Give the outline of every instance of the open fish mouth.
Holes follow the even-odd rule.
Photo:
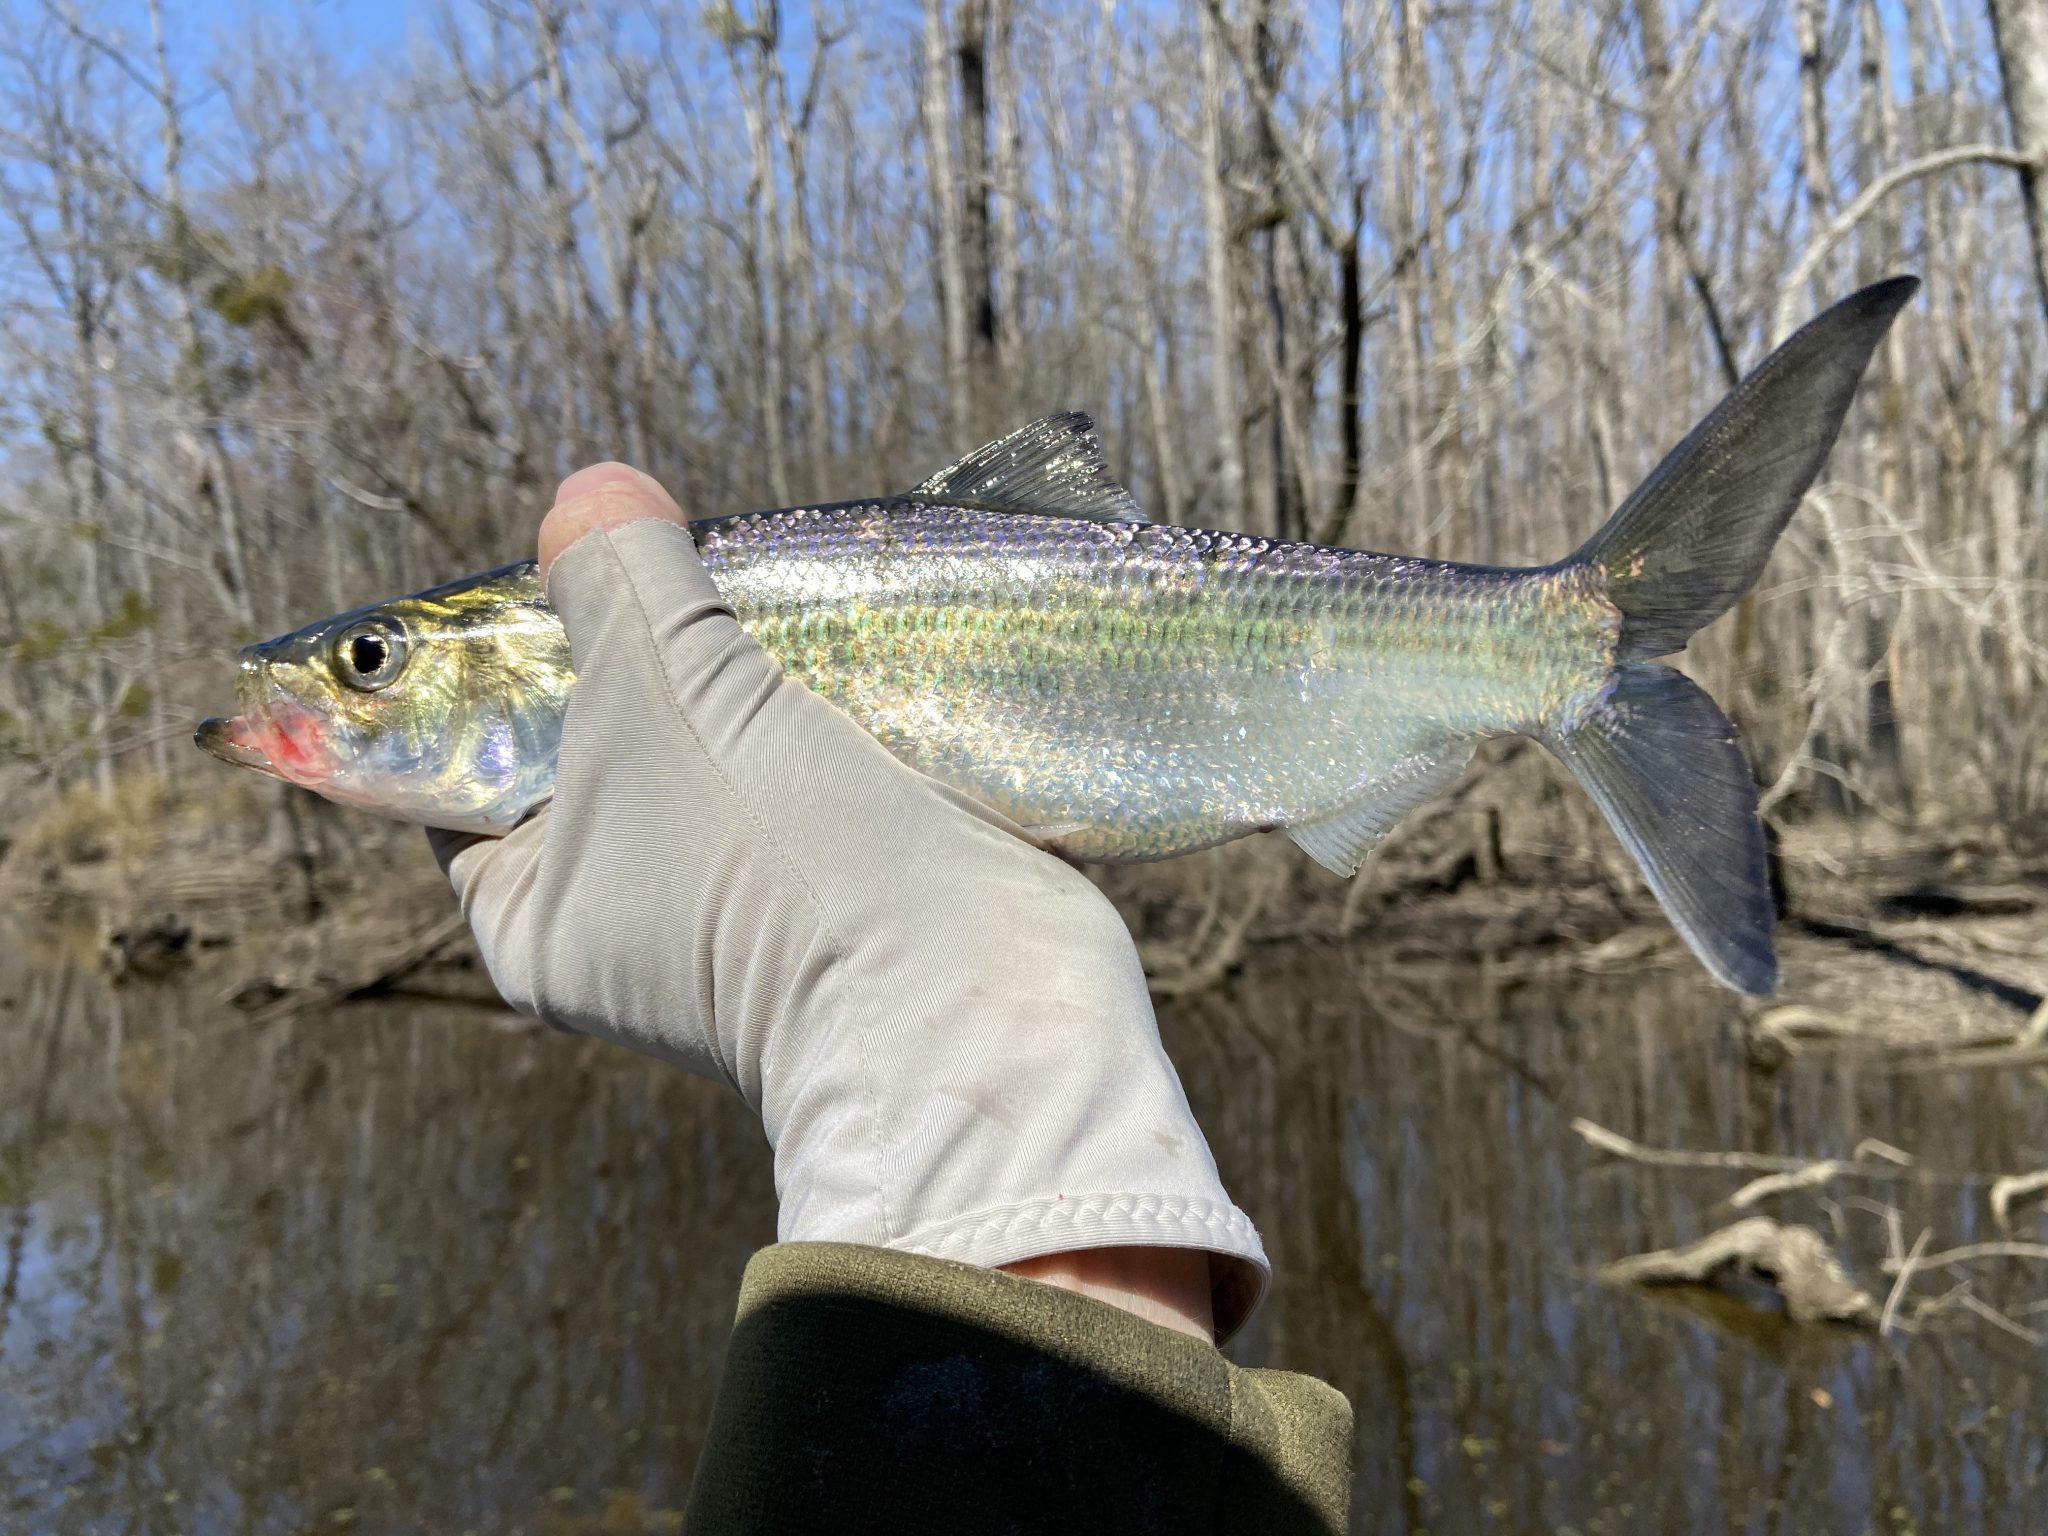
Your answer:
[[[252,732],[248,722],[240,717],[228,718],[210,717],[201,721],[193,735],[198,746],[225,762],[257,771],[279,779],[284,777],[267,753],[251,740]]]

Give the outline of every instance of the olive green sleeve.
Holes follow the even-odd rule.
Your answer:
[[[1334,1388],[1301,1374],[1236,1367],[1212,1346],[1083,1296],[988,1269],[860,1245],[792,1242],[763,1249],[747,1267],[728,1359],[684,1522],[685,1532],[1203,1532],[1342,1533],[1347,1527],[1352,1419],[1349,1403]]]

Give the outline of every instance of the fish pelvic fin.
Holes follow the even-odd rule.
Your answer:
[[[1705,692],[1681,673],[1657,662],[1621,662],[1600,698],[1571,725],[1544,733],[1544,743],[1574,772],[1636,861],[1664,910],[1695,955],[1720,982],[1743,993],[1763,995],[1773,991],[1778,976],[1772,941],[1775,916],[1756,786],[1733,724]]]
[[[1896,276],[1863,289],[1825,310],[1776,349],[1670,452],[1568,563],[1588,567],[1623,618],[1619,653],[1624,660],[1665,655],[1682,649],[1691,635],[1734,605],[1758,579],[1774,546],[1829,454],[1869,360],[1897,315],[1920,285],[1916,276]]]

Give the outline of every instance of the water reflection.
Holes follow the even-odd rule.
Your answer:
[[[0,985],[0,1386],[0,1529],[29,1532],[642,1531],[672,1524],[703,1431],[741,1266],[772,1233],[772,1186],[758,1131],[722,1092],[616,1051],[518,1027],[475,1005],[394,999],[255,1030],[196,987],[110,990],[76,964],[45,963]],[[1683,977],[1496,985],[1481,967],[1390,974],[1359,947],[1263,950],[1228,990],[1171,1008],[1164,1026],[1233,1189],[1259,1219],[1280,1274],[1275,1295],[1237,1350],[1243,1360],[1311,1369],[1342,1386],[1359,1410],[1357,1529],[1372,1532],[1830,1531],[2034,1532],[2048,1503],[2040,1350],[1982,1325],[1903,1343],[1790,1329],[1744,1311],[1612,1294],[1583,1277],[1606,1258],[1693,1237],[1721,1222],[1733,1176],[1598,1165],[1566,1128],[1580,1113],[1644,1142],[1840,1154],[1876,1134],[1940,1169],[2023,1169],[2048,1163],[2048,1113],[2025,1075],[1893,1076],[1847,1057],[1803,1058],[1768,1076],[1746,1063],[1726,999]],[[1868,1191],[1947,1244],[1989,1235],[1982,1190],[1933,1180]],[[1841,1197],[1799,1196],[1781,1214],[1822,1224],[1870,1282],[1885,1239],[1879,1214]],[[2026,1274],[1985,1271],[1975,1293],[1999,1306],[2023,1303]]]

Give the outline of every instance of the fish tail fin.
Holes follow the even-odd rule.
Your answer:
[[[1588,567],[1623,618],[1620,652],[1622,660],[1656,657],[1680,650],[1692,634],[1733,606],[1759,578],[1775,544],[1829,454],[1873,351],[1920,283],[1915,276],[1897,276],[1866,287],[1829,308],[1794,334],[1736,386],[1641,483],[1607,522],[1567,563]]]
[[[1622,624],[1613,671],[1594,704],[1569,723],[1542,733],[1546,744],[1573,770],[1633,856],[1665,911],[1698,958],[1721,982],[1746,993],[1767,994],[1777,983],[1772,937],[1775,916],[1757,789],[1732,723],[1708,695],[1682,674],[1649,659],[1681,650],[1691,635],[1732,607],[1757,580],[1778,538],[1828,456],[1871,355],[1919,281],[1895,276],[1840,301],[1797,332],[1742,381],[1654,470],[1566,566],[1582,569],[1620,612]]]
[[[1696,956],[1719,981],[1742,992],[1762,996],[1775,988],[1777,973],[1772,941],[1775,916],[1756,786],[1733,724],[1708,695],[1682,673],[1656,662],[1621,662],[1598,701],[1571,725],[1544,733],[1543,741],[1576,775],[1636,861],[1661,905]]]

